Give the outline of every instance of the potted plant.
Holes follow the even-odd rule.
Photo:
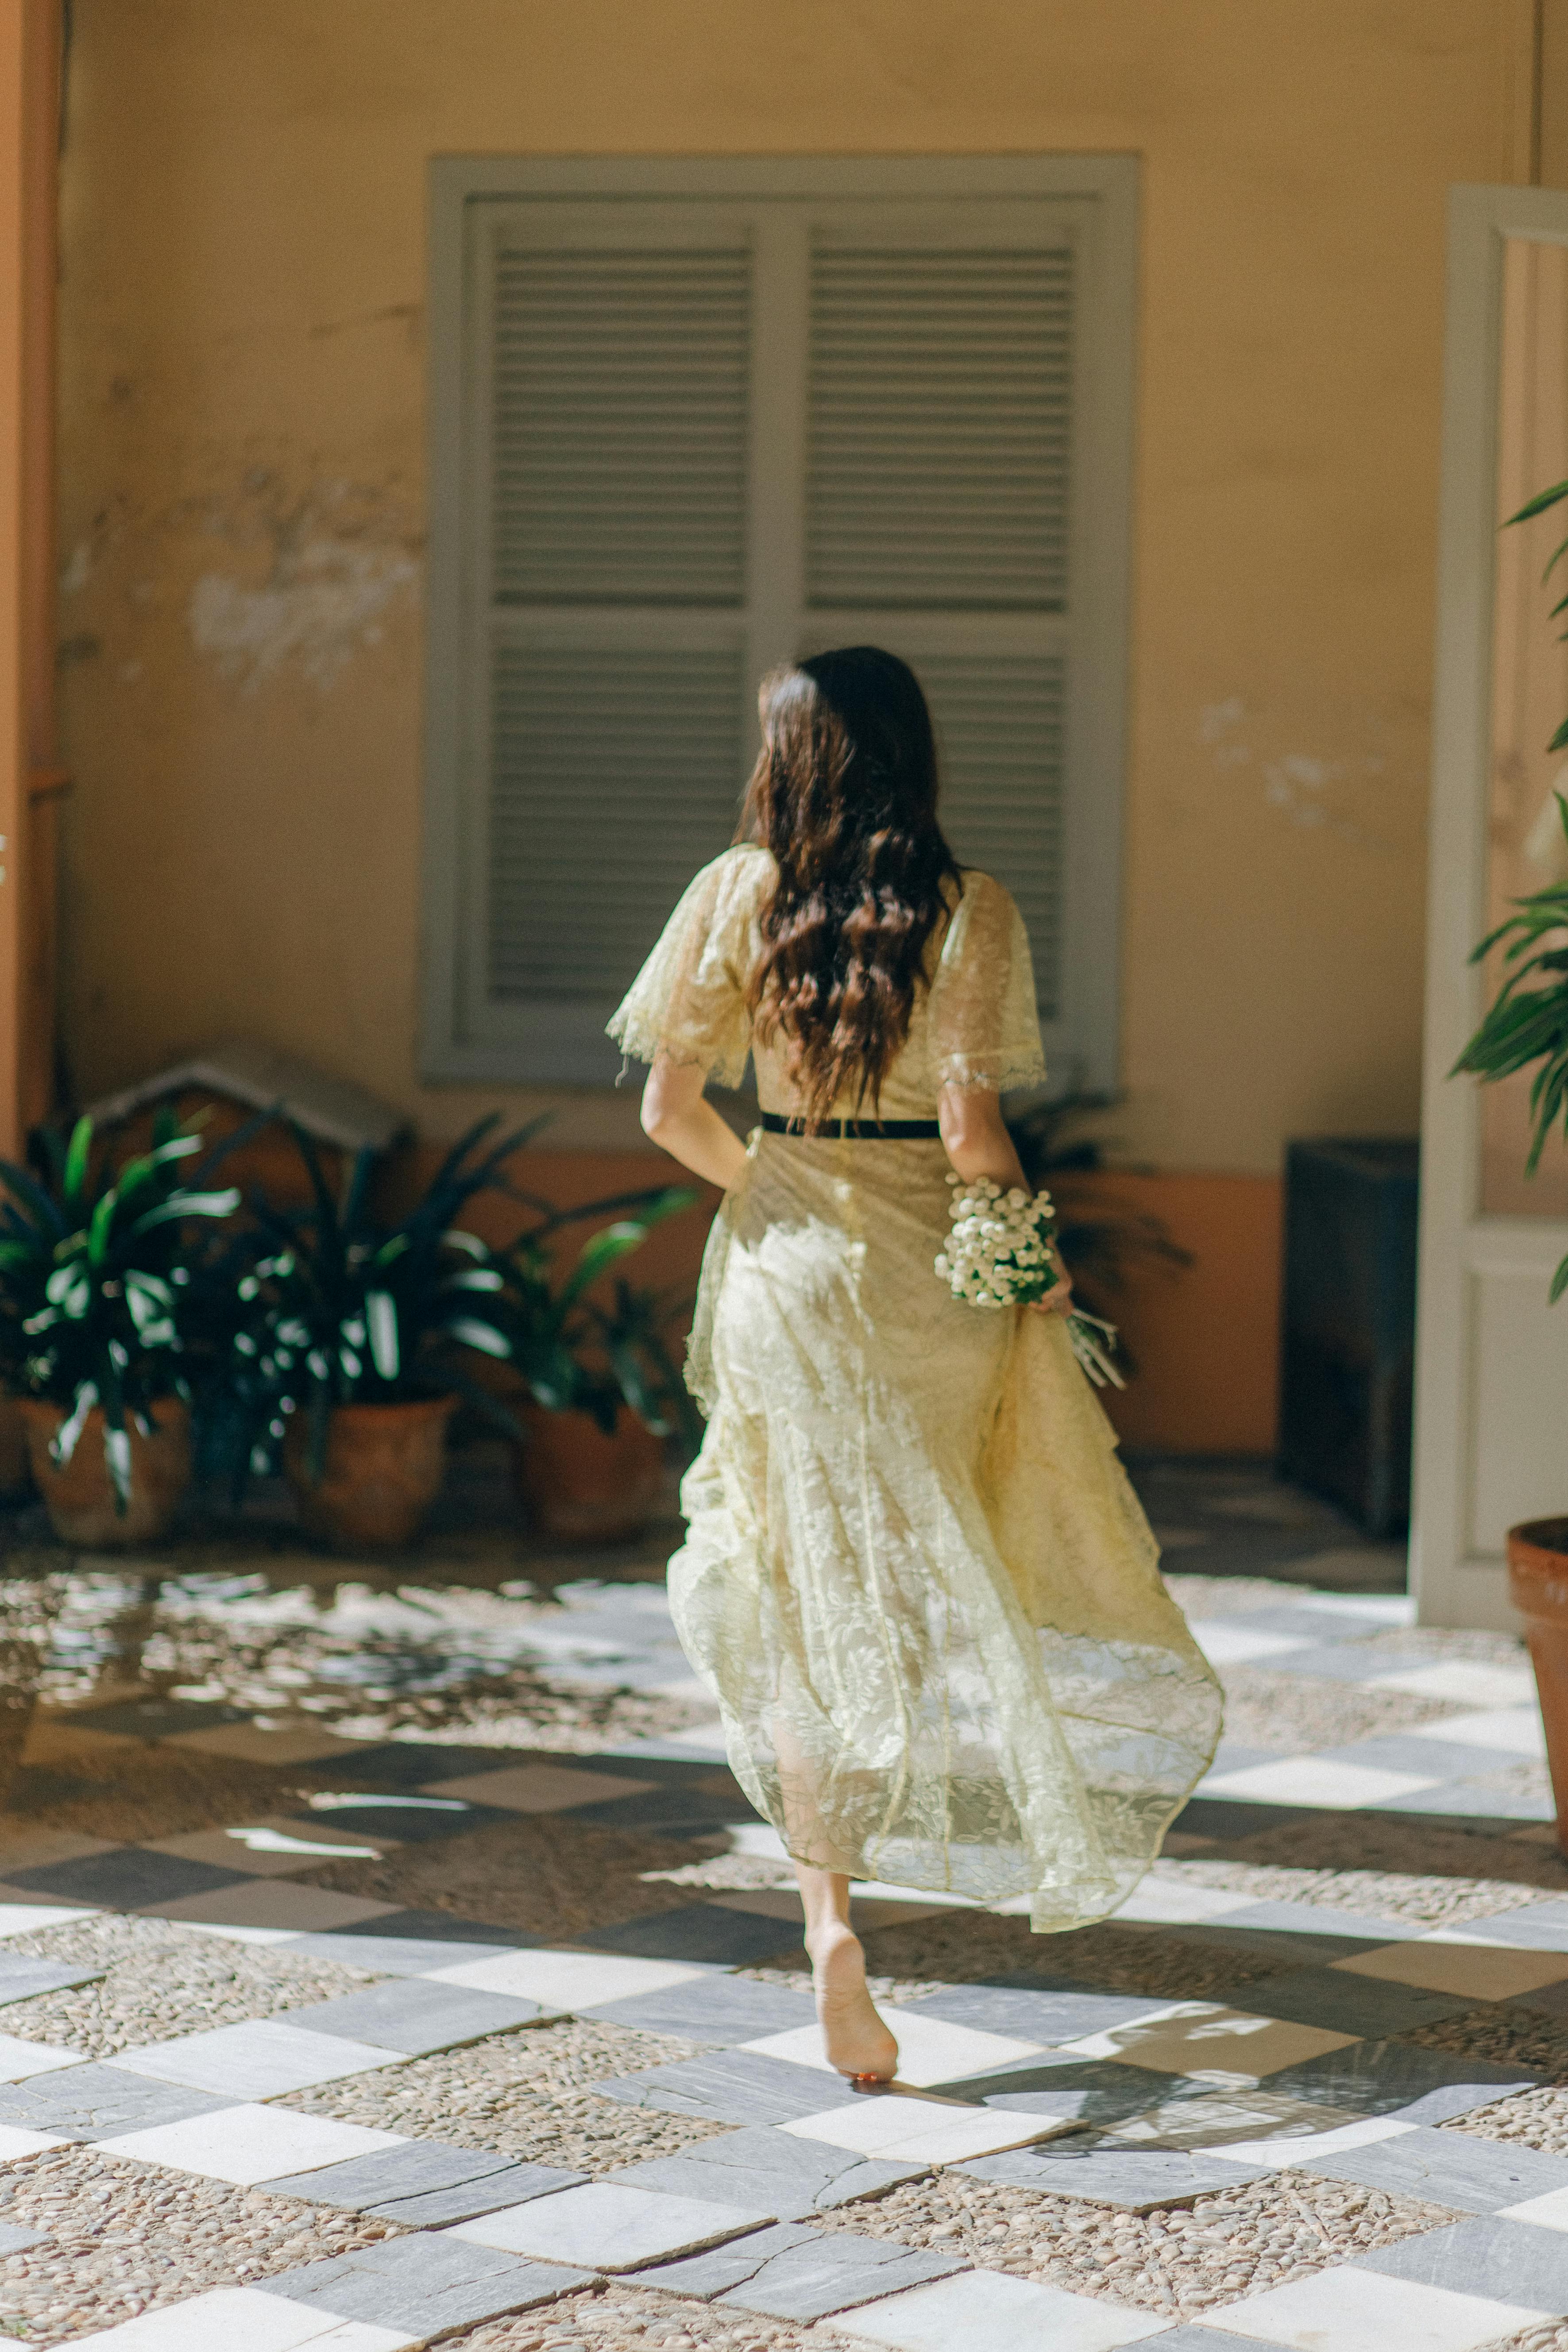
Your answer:
[[[201,1136],[164,1113],[155,1125],[152,1150],[115,1169],[95,1147],[91,1120],[79,1119],[67,1140],[50,1129],[38,1132],[34,1170],[0,1160],[0,1183],[10,1197],[0,1207],[0,1374],[25,1418],[32,1472],[56,1531],[66,1542],[116,1549],[163,1534],[189,1480],[189,1386],[181,1323],[190,1279],[184,1240],[193,1223],[228,1218],[239,1204],[238,1191],[205,1189],[203,1181],[237,1136],[210,1153],[193,1174],[186,1166],[203,1151]]]
[[[237,1287],[248,1314],[233,1335],[229,1381],[242,1409],[247,1440],[240,1473],[280,1463],[309,1532],[342,1549],[402,1548],[416,1537],[443,1479],[447,1423],[462,1394],[512,1434],[517,1422],[468,1370],[469,1350],[504,1360],[511,1341],[497,1313],[505,1284],[486,1243],[455,1223],[476,1192],[505,1188],[503,1164],[537,1129],[537,1120],[481,1150],[499,1122],[495,1115],[479,1121],[453,1147],[413,1208],[395,1224],[377,1218],[369,1200],[378,1153],[362,1149],[346,1171],[341,1197],[334,1197],[311,1138],[289,1123],[311,1189],[309,1205],[291,1211],[261,1197],[252,1205],[265,1250]]]
[[[1558,882],[1512,902],[1512,912],[1471,952],[1472,964],[1500,949],[1505,973],[1497,996],[1449,1075],[1467,1073],[1490,1083],[1534,1067],[1530,1100],[1532,1127],[1525,1173],[1534,1174],[1549,1135],[1560,1122],[1568,1133],[1568,882]],[[1522,1523],[1508,1530],[1507,1544],[1510,1600],[1523,1619],[1539,1694],[1557,1813],[1559,1847],[1568,1855],[1568,1516]],[[1521,523],[1568,499],[1568,480],[1542,491],[1509,520]],[[1554,1304],[1568,1287],[1567,1255],[1555,1269],[1548,1297]],[[1564,719],[1547,747],[1550,752],[1568,748],[1568,719]],[[1568,800],[1555,794],[1565,835],[1568,831]],[[1568,549],[1565,540],[1547,565],[1547,577]],[[1566,596],[1553,607],[1553,617],[1568,610]]]
[[[514,1484],[531,1516],[545,1533],[566,1542],[605,1543],[628,1539],[642,1531],[662,1486],[665,1438],[678,1431],[693,1440],[700,1434],[699,1418],[663,1338],[679,1302],[617,1277],[607,1304],[589,1294],[616,1263],[640,1245],[654,1223],[693,1204],[698,1195],[689,1187],[668,1187],[566,1212],[550,1212],[494,1262],[503,1279],[501,1313],[512,1362],[528,1393],[521,1409],[526,1438],[514,1451]],[[554,1279],[552,1242],[565,1223],[626,1207],[636,1210],[589,1237],[563,1279]]]

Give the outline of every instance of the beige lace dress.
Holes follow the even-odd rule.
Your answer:
[[[731,1768],[797,1860],[865,1878],[1026,1906],[1037,1930],[1061,1930],[1111,1912],[1146,1870],[1173,1814],[1211,1759],[1221,1723],[1218,1686],[1160,1579],[1154,1538],[1119,1462],[1110,1428],[1056,1317],[959,1303],[932,1271],[949,1221],[948,1160],[939,1139],[806,1139],[755,1131],[742,1176],[720,1205],[704,1258],[687,1378],[708,1419],[704,1443],[681,1487],[689,1537],[669,1565],[671,1611],[688,1657],[721,1706]],[[735,1087],[752,1052],[762,1108],[786,1114],[795,1108],[779,1046],[753,1045],[743,997],[775,868],[764,848],[731,848],[696,877],[609,1028],[628,1055],[650,1063],[658,1051]],[[994,1089],[1041,1081],[1044,1072],[1026,935],[1007,891],[973,869],[930,957],[906,1043],[881,1091],[882,1118],[931,1119],[942,1086]]]

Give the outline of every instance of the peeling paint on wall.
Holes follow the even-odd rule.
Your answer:
[[[272,580],[258,589],[220,572],[205,572],[194,583],[188,608],[189,633],[198,652],[215,657],[224,677],[238,679],[251,692],[283,665],[294,662],[324,690],[331,686],[359,646],[380,642],[382,616],[395,599],[416,593],[419,571],[415,560],[395,550],[322,538],[280,554]]]
[[[1289,751],[1259,760],[1264,804],[1297,830],[1321,832],[1357,846],[1390,853],[1397,849],[1384,823],[1367,824],[1364,793],[1388,778],[1388,761],[1376,753],[1341,757],[1322,757],[1304,751]],[[1222,770],[1250,767],[1258,754],[1241,731],[1250,716],[1240,698],[1234,697],[1200,708],[1195,740]]]

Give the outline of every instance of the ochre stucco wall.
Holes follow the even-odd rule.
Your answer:
[[[1405,1130],[1415,1124],[1446,187],[1528,173],[1527,6],[1480,0],[77,0],[63,177],[61,719],[75,789],[66,821],[64,1034],[84,1097],[226,1030],[253,1030],[390,1095],[438,1137],[494,1099],[511,1113],[555,1100],[561,1149],[637,1148],[632,1095],[495,1096],[420,1087],[416,1076],[426,160],[431,153],[1137,151],[1144,175],[1121,1137],[1181,1177],[1274,1178],[1288,1133]],[[1267,1267],[1243,1348],[1248,1411],[1276,1307]],[[1253,1297],[1269,1212],[1247,1224]],[[1224,1251],[1223,1191],[1197,1218]]]

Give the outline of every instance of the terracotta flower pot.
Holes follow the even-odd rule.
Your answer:
[[[116,1549],[164,1536],[191,1478],[191,1455],[188,1409],[181,1400],[166,1397],[152,1405],[153,1434],[144,1436],[132,1420],[128,1422],[131,1455],[131,1496],[124,1510],[119,1512],[104,1454],[104,1423],[100,1409],[89,1412],[68,1464],[56,1465],[49,1454],[50,1444],[68,1416],[58,1403],[29,1399],[17,1401],[26,1427],[33,1477],[57,1535],[67,1543],[96,1549]]]
[[[1509,1530],[1507,1547],[1511,1601],[1524,1620],[1543,1720],[1549,1764],[1558,1819],[1558,1846],[1568,1855],[1568,1518],[1551,1518],[1522,1524]]]
[[[292,1418],[284,1441],[283,1467],[295,1495],[301,1524],[311,1535],[336,1547],[355,1550],[405,1548],[416,1540],[445,1476],[446,1427],[458,1401],[453,1396],[405,1402],[339,1406],[330,1413],[323,1475],[312,1484],[308,1470],[309,1426],[303,1412]]]
[[[630,1539],[644,1530],[661,1490],[664,1466],[663,1444],[634,1413],[623,1407],[618,1413],[614,1436],[607,1436],[590,1413],[577,1411],[552,1412],[530,1404],[522,1413],[530,1436],[513,1453],[513,1483],[531,1518],[543,1532],[565,1543],[599,1544]]]
[[[19,1400],[0,1394],[0,1504],[22,1502],[35,1491],[29,1456],[26,1417]]]

